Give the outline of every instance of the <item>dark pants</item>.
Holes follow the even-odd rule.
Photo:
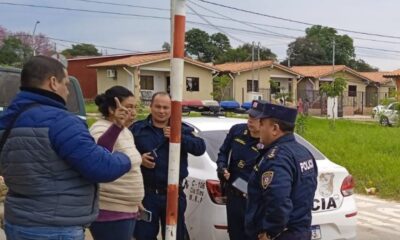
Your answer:
[[[90,231],[92,235],[94,240],[116,240],[114,239],[123,240],[131,240],[135,228],[136,220],[137,219],[128,219],[124,220],[113,221],[103,222],[96,222],[92,223],[90,227]]]
[[[152,222],[138,221],[136,226],[134,236],[136,240],[156,240],[159,232],[160,222],[161,221],[162,236],[164,240],[165,233],[166,217],[166,204],[167,198],[165,194],[158,194],[154,192],[150,191],[146,191],[145,196],[143,202],[144,207],[148,210],[152,212]],[[178,214],[177,235],[176,240],[184,240],[185,230],[186,230],[185,223],[184,215],[186,208],[186,195],[181,190],[179,195],[178,210]]]
[[[278,240],[311,240],[311,232],[295,232],[285,231],[277,238],[275,239]]]
[[[251,238],[245,234],[245,222],[246,198],[237,190],[231,188],[233,187],[228,187],[226,190],[227,202],[226,206],[227,210],[228,232],[230,240],[247,240]]]

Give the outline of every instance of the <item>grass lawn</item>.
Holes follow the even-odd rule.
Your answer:
[[[327,119],[308,118],[306,124],[306,130],[303,135],[306,139],[312,143],[332,161],[346,167],[356,180],[357,188],[357,193],[365,193],[364,187],[376,187],[378,191],[377,195],[384,198],[400,200],[400,128],[392,128],[379,126],[377,123],[366,123],[343,120],[336,120],[335,129],[331,129]]]

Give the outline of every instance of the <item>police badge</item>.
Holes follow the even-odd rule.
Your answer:
[[[245,165],[245,161],[244,160],[240,160],[238,164],[239,169],[240,168],[244,168]]]
[[[263,189],[267,189],[267,188],[272,181],[274,174],[274,172],[272,171],[267,171],[263,173],[261,179],[261,184],[263,188]]]

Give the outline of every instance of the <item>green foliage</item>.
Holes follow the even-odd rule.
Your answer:
[[[346,88],[347,85],[346,80],[346,79],[341,77],[337,77],[332,83],[324,83],[320,86],[320,90],[321,92],[326,94],[328,97],[332,97],[332,98],[340,96]]]
[[[166,51],[170,52],[171,48],[170,44],[168,42],[164,42],[162,46],[162,49]]]
[[[358,193],[364,193],[364,187],[370,187],[371,181],[378,190],[378,197],[400,200],[400,179],[397,174],[400,172],[400,164],[398,164],[400,153],[400,137],[400,128],[384,128],[375,123],[370,123],[356,122],[345,120],[336,120],[336,131],[327,131],[329,128],[325,119],[318,119],[310,117],[307,122],[307,131],[302,135],[314,145],[331,160],[336,163],[346,167],[356,180],[356,189]]]
[[[66,57],[83,56],[100,56],[101,54],[99,53],[97,48],[92,44],[88,44],[82,43],[84,44],[80,44],[72,45],[72,48],[66,49],[62,51],[62,54],[66,56]]]
[[[308,116],[305,115],[301,113],[299,114],[298,115],[296,121],[296,126],[295,130],[298,134],[303,136],[305,133],[307,129],[307,124]]]
[[[351,68],[359,72],[374,72],[379,71],[379,69],[372,66],[367,63],[363,60],[362,59],[354,60],[356,59],[351,59],[348,65]]]
[[[231,78],[227,75],[221,75],[223,76],[218,76],[213,79],[213,90],[214,90],[211,94],[213,97],[213,99],[219,101],[226,100],[228,99],[225,99],[226,88],[230,85],[231,81]]]
[[[10,37],[5,38],[3,42],[3,44],[0,49],[0,65],[3,65],[17,67],[22,67],[23,63],[30,57],[31,57],[33,52],[31,48],[30,47],[23,44],[21,40],[16,37],[12,36],[8,36]]]
[[[230,49],[223,54],[218,56],[217,60],[216,58],[216,63],[221,64],[219,63],[230,62],[238,62],[247,61],[251,59],[252,51],[252,44],[248,43],[246,43],[234,49]],[[277,56],[268,48],[260,46],[260,60],[276,60]],[[255,46],[254,55],[255,53],[254,58],[258,60],[257,57],[258,57],[258,53],[257,46]]]
[[[191,55],[192,55],[196,56],[199,61],[208,62],[209,62],[213,61],[215,53],[217,47],[212,44],[214,43],[211,42],[209,34],[206,32],[196,28],[194,28],[186,32],[186,51]]]

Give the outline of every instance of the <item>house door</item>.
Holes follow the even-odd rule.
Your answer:
[[[166,78],[166,89],[167,93],[171,94],[170,93],[170,78],[168,75]]]

